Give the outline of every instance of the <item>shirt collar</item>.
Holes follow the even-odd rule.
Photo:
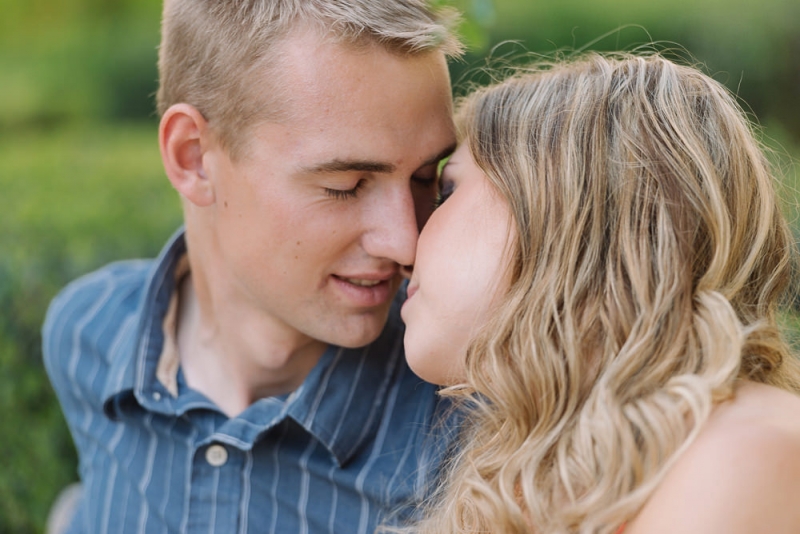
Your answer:
[[[175,273],[186,254],[185,229],[182,227],[174,233],[151,266],[144,283],[142,297],[131,325],[123,329],[119,353],[112,355],[112,361],[103,396],[104,408],[107,414],[113,415],[111,400],[118,395],[128,392],[133,392],[140,404],[150,409],[155,408],[159,411],[156,406],[150,406],[150,399],[169,393],[168,389],[157,379],[158,365],[165,344],[164,321],[176,288]]]

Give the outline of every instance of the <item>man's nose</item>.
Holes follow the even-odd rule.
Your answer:
[[[368,230],[364,237],[364,247],[369,256],[388,259],[400,265],[412,265],[414,261],[417,241],[419,234],[417,217],[414,200],[411,190],[407,187],[403,188],[397,187],[375,203],[368,213]]]

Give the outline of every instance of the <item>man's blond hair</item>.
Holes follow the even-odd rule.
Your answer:
[[[278,46],[294,29],[307,28],[334,42],[359,45],[372,43],[394,53],[413,55],[438,50],[449,56],[460,55],[462,48],[452,31],[456,18],[452,10],[434,9],[424,0],[164,0],[162,39],[159,51],[159,85],[157,100],[159,116],[175,103],[188,103],[197,108],[211,124],[222,143],[233,150],[240,146],[242,135],[253,122],[281,116],[279,87],[280,57]],[[272,98],[266,103],[258,95],[271,94]],[[271,80],[271,87],[264,91],[264,81]],[[274,70],[268,78],[263,73],[270,68]]]

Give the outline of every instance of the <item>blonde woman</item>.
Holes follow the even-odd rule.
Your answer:
[[[698,71],[658,57],[590,57],[537,68],[472,94],[461,103],[458,120],[461,144],[442,172],[442,202],[423,230],[403,313],[407,356],[412,369],[427,381],[450,386],[443,392],[470,405],[460,447],[435,501],[414,531],[436,533],[726,533],[800,533],[800,404],[797,362],[777,330],[777,306],[790,278],[791,235],[777,207],[772,174],[741,108],[721,85]]]

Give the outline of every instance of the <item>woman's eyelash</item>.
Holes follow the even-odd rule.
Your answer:
[[[352,189],[344,190],[335,189],[329,188],[324,188],[325,193],[330,197],[339,200],[344,200],[351,199],[357,197],[359,191],[364,184],[364,180],[360,180]]]
[[[451,196],[455,189],[455,185],[450,181],[445,182],[443,181],[440,185],[440,189],[438,192],[434,201],[434,208],[438,208]]]

